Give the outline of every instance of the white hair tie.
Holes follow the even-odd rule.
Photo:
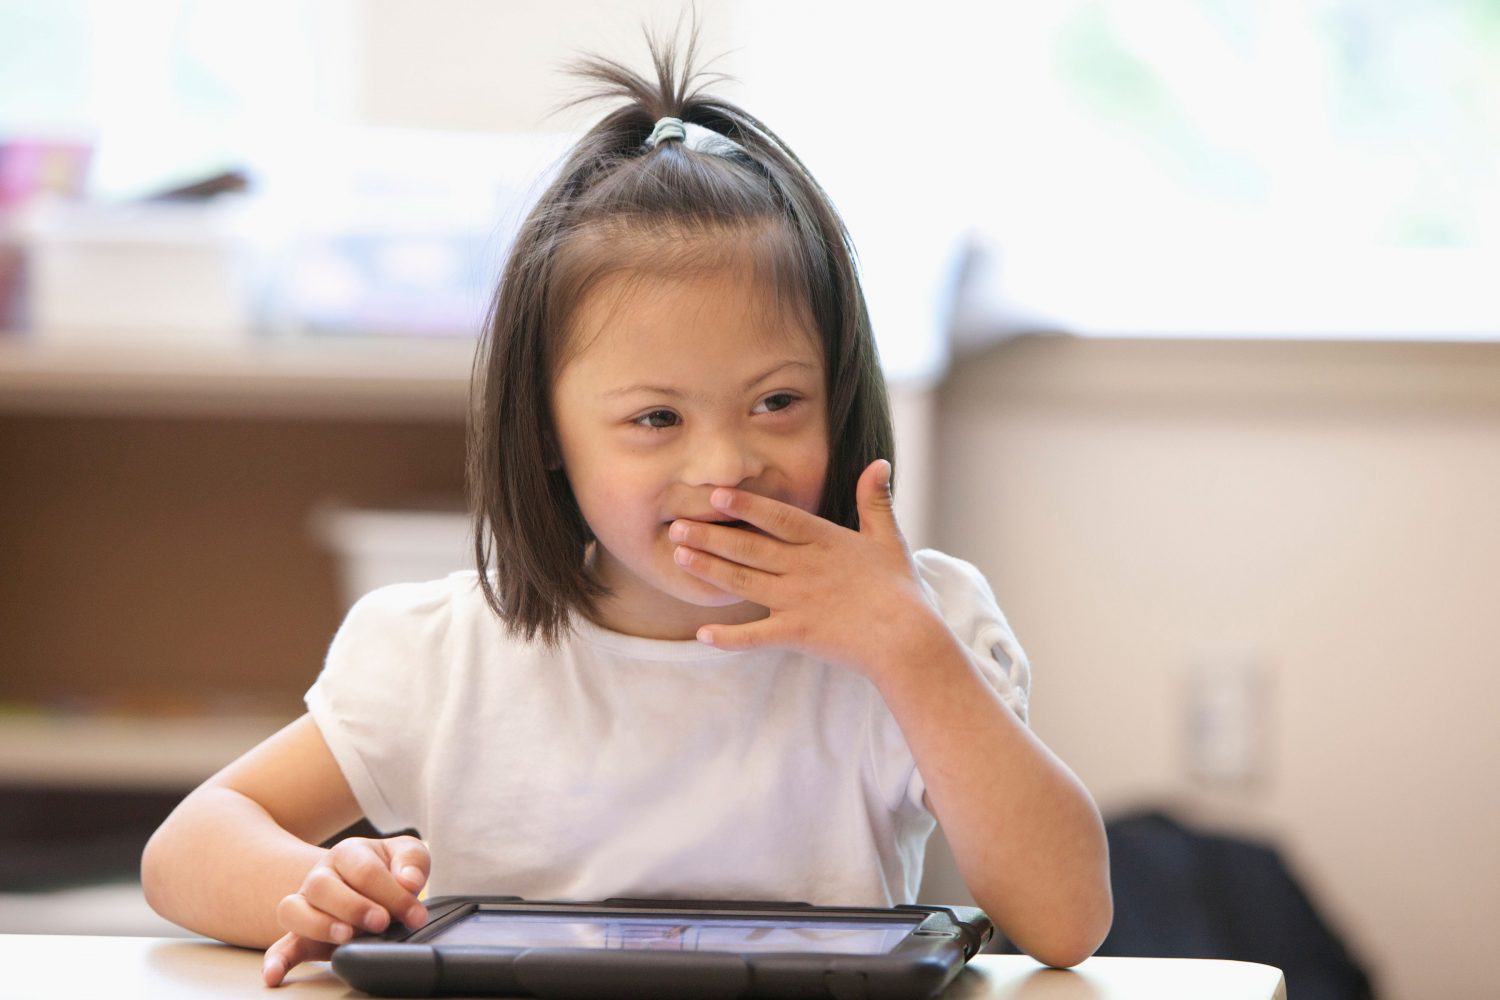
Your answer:
[[[655,125],[645,144],[647,148],[653,148],[660,142],[670,139],[682,141],[686,139],[686,130],[682,120],[674,117],[662,117]]]

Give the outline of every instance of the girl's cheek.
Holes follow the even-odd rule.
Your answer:
[[[810,447],[804,460],[800,465],[797,476],[803,500],[815,510],[821,498],[828,472],[829,458],[826,445],[820,442],[816,446]]]
[[[621,512],[633,509],[649,499],[650,483],[642,479],[639,468],[632,468],[628,464],[599,469],[596,481],[596,493],[605,506],[606,510]]]

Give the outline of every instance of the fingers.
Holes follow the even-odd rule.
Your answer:
[[[709,502],[718,510],[744,520],[772,536],[787,542],[800,543],[811,541],[821,526],[827,523],[815,515],[793,505],[742,490],[724,487],[713,490]]]
[[[384,840],[350,838],[332,847],[305,878],[299,891],[282,898],[275,913],[279,924],[289,932],[267,950],[262,976],[268,986],[280,985],[288,971],[303,961],[327,959],[337,945],[350,941],[358,929],[378,934],[389,927],[394,917],[414,929],[426,923],[427,911],[416,896],[426,883],[431,865],[427,847],[414,837],[400,837]]]
[[[738,626],[710,625],[701,627],[696,634],[698,641],[713,647],[730,651],[737,651],[770,646],[787,645],[788,638],[770,618]]]
[[[674,560],[687,571],[725,591],[755,603],[769,606],[772,602],[772,588],[778,578],[774,575],[692,548],[678,546],[674,551]]]
[[[382,842],[353,837],[332,847],[306,877],[298,891],[282,899],[277,908],[277,921],[287,930],[308,939],[338,944],[349,941],[357,930],[379,933],[385,931],[395,919],[414,929],[424,924],[428,913],[416,896],[426,882],[431,859],[424,844],[414,838],[404,837]]]
[[[301,962],[325,960],[331,956],[334,946],[326,942],[310,940],[294,933],[288,933],[278,940],[267,950],[263,965],[263,980],[268,987],[280,986],[289,971]]]
[[[753,531],[686,519],[673,522],[668,533],[671,540],[690,548],[708,552],[745,566],[773,573],[782,571],[785,545]]]
[[[426,884],[430,872],[431,864],[430,854],[427,847],[422,841],[410,836],[403,836],[384,841],[390,860],[390,869],[404,886],[414,894],[419,892]]]
[[[336,877],[330,873],[309,874],[302,890],[284,897],[277,905],[276,918],[280,926],[302,937],[335,944],[351,941],[357,926],[377,933],[389,925],[389,914],[341,883],[335,888]]]
[[[351,838],[336,845],[330,850],[326,864],[346,887],[382,911],[373,924],[369,919],[354,918],[358,925],[375,932],[383,931],[392,917],[412,927],[422,926],[427,913],[415,895],[425,882],[430,862],[425,846],[411,837],[377,841]],[[330,890],[329,899],[345,898]],[[320,899],[309,897],[310,901],[321,908]]]
[[[891,465],[886,459],[878,459],[865,468],[856,484],[856,499],[861,533],[883,538],[892,537],[902,537],[895,516],[893,495],[891,485]]]

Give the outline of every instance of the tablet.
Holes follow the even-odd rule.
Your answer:
[[[448,897],[428,901],[429,922],[416,932],[397,928],[382,935],[360,937],[334,951],[332,970],[349,985],[377,996],[481,995],[556,998],[662,997],[753,998],[826,997],[830,999],[931,997],[939,993],[992,935],[991,921],[978,908],[905,905],[888,909],[814,906],[803,903],[614,899],[595,902],[530,902],[514,897]]]

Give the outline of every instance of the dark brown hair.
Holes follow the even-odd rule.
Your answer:
[[[830,459],[818,514],[836,523],[857,529],[855,486],[862,469],[877,458],[895,459],[887,394],[847,232],[828,198],[788,147],[755,116],[704,92],[694,63],[699,35],[695,24],[679,71],[676,43],[647,38],[656,77],[654,82],[614,61],[588,57],[572,70],[597,88],[576,102],[623,98],[625,102],[592,127],[571,151],[521,227],[504,266],[474,366],[468,446],[468,479],[478,568],[485,598],[512,634],[556,644],[575,611],[589,615],[606,590],[585,571],[585,549],[592,538],[558,458],[549,404],[551,382],[566,351],[570,318],[588,291],[609,275],[708,271],[747,254],[777,300],[808,318],[821,341],[825,357]],[[657,121],[671,116],[715,134],[645,145]]]

